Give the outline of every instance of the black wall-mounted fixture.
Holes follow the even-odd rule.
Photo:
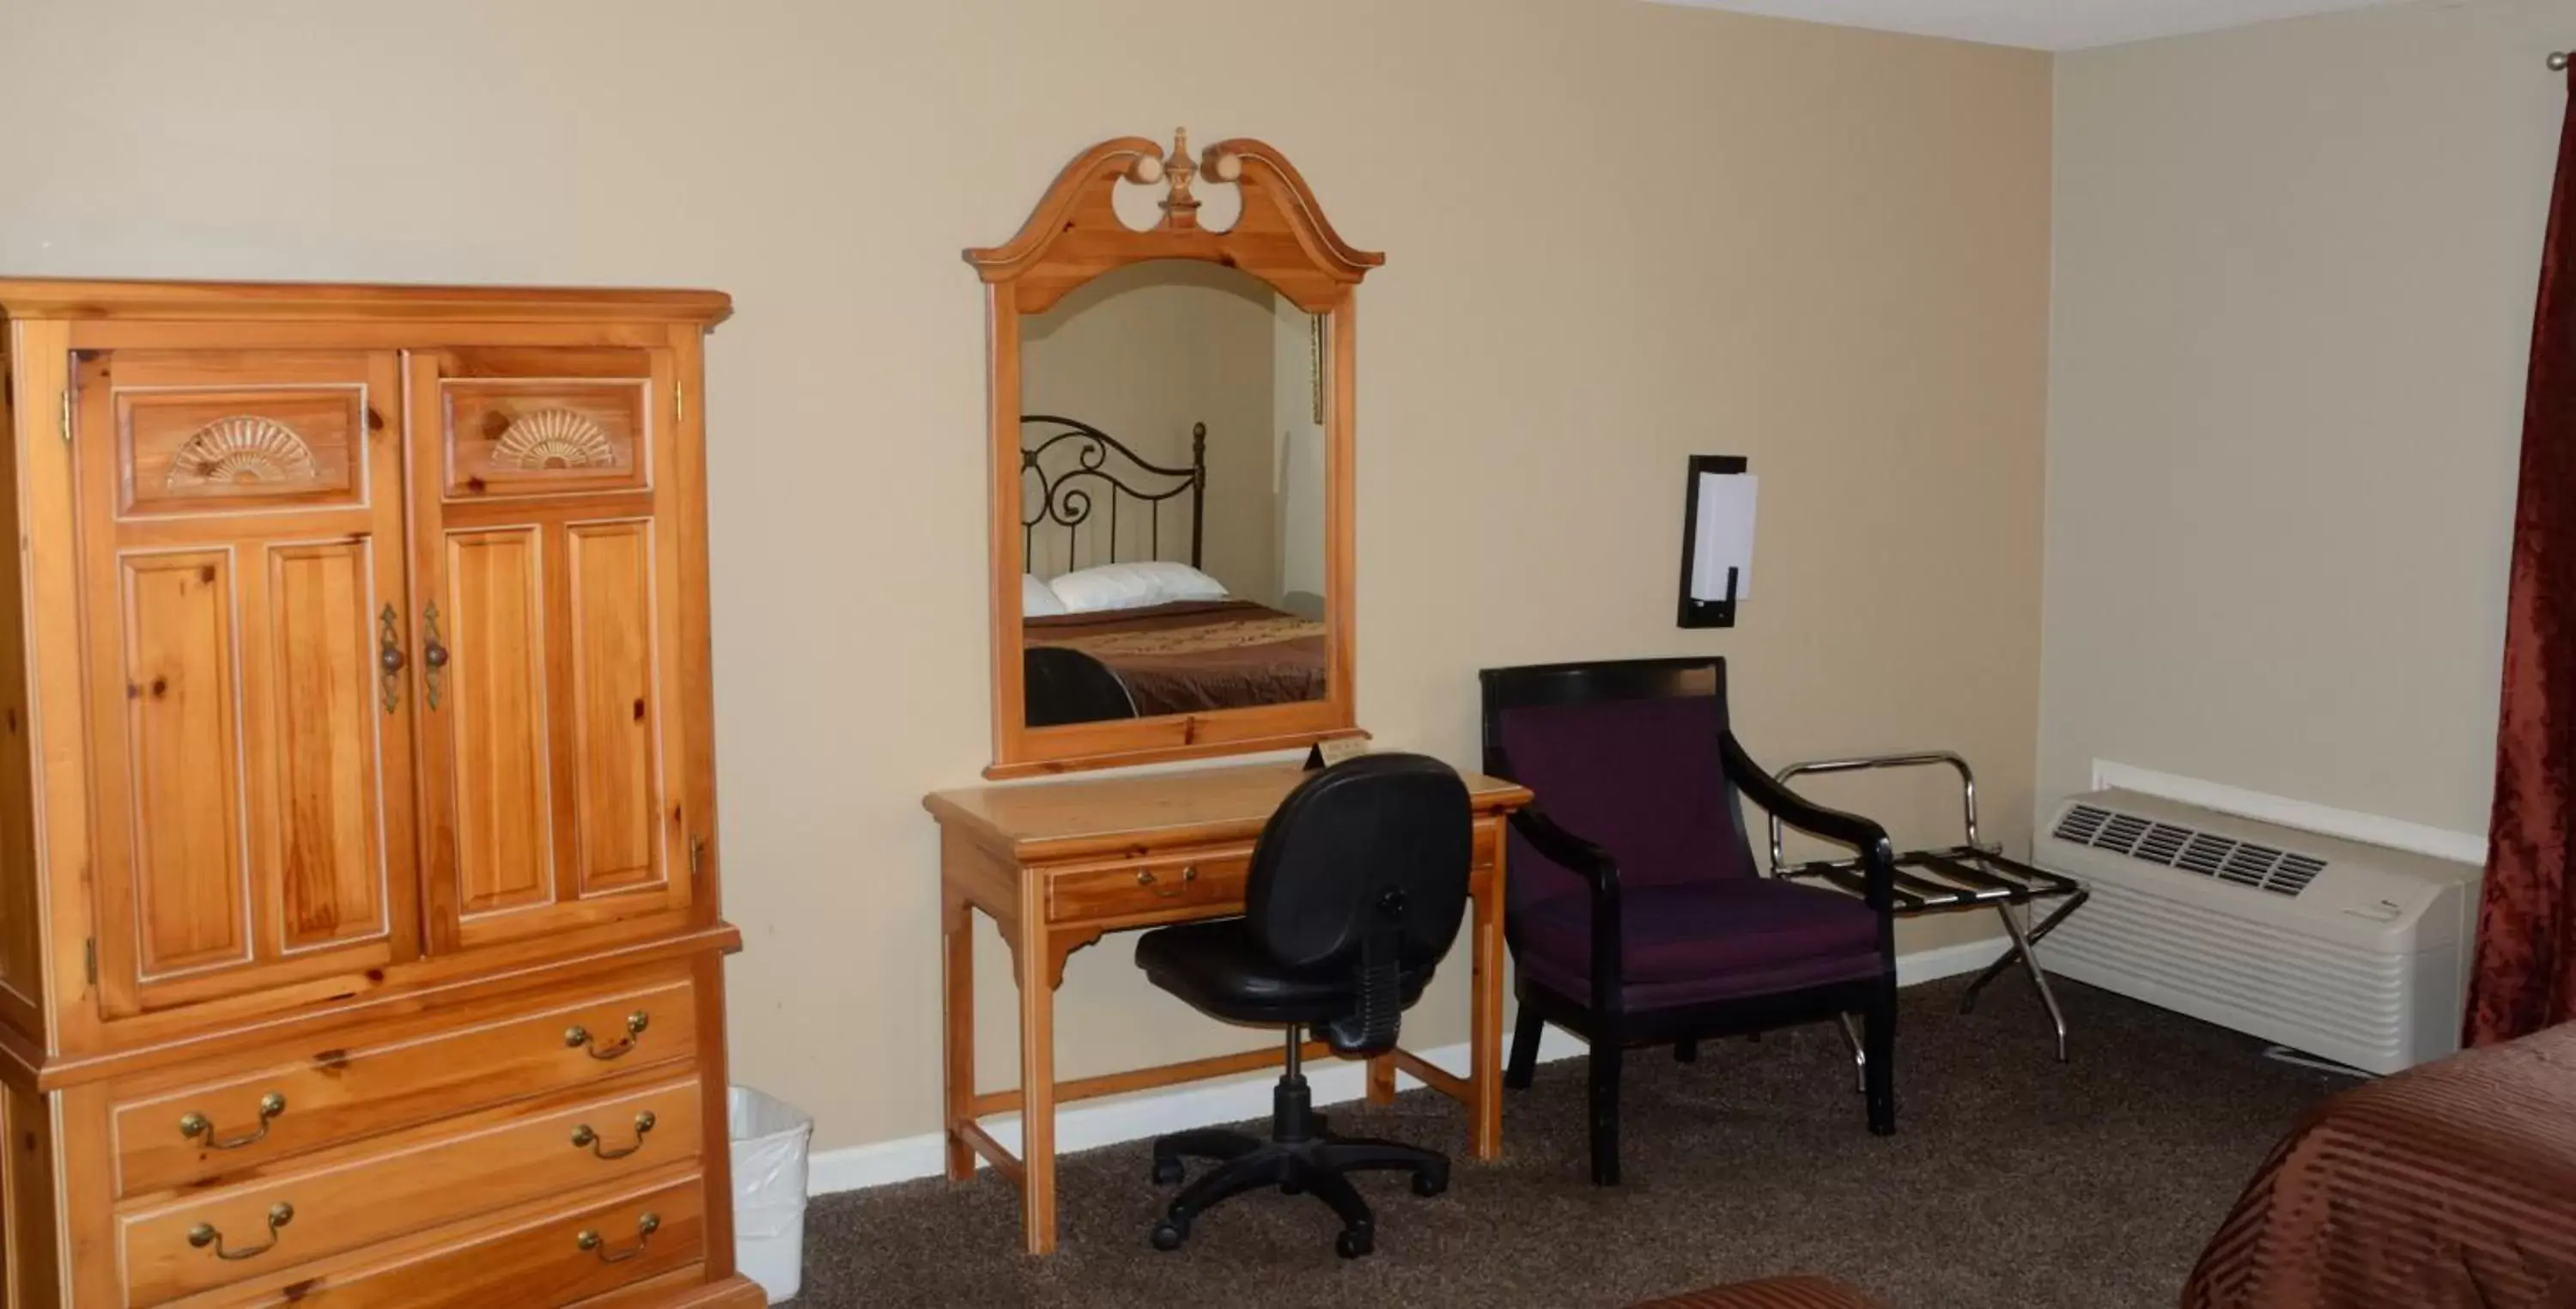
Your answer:
[[[1747,459],[1738,456],[1691,455],[1686,491],[1677,626],[1684,628],[1727,628],[1735,625],[1739,588],[1750,565],[1750,523],[1752,510]],[[1703,513],[1741,513],[1742,558],[1726,563],[1720,586],[1718,576],[1700,577],[1701,553],[1712,535],[1727,535],[1713,530],[1734,525],[1704,520]],[[1720,503],[1721,496],[1702,497],[1705,480],[1720,477],[1747,477],[1747,495]]]

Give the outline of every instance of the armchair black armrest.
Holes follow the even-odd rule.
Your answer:
[[[1753,760],[1730,730],[1723,739],[1723,759],[1726,775],[1743,796],[1792,827],[1855,849],[1862,859],[1869,903],[1885,920],[1893,914],[1894,857],[1891,839],[1882,825],[1861,816],[1821,806],[1786,788]]]
[[[1618,874],[1615,860],[1606,849],[1562,827],[1534,804],[1513,812],[1509,820],[1512,827],[1545,857],[1592,882],[1597,889],[1606,882],[1615,890]]]
[[[1597,1010],[1616,1014],[1620,1006],[1624,955],[1619,871],[1615,859],[1606,849],[1562,827],[1533,804],[1512,813],[1509,824],[1543,856],[1590,882],[1591,1000]]]

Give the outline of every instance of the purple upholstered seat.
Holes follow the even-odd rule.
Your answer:
[[[1827,889],[1758,877],[1724,777],[1721,750],[1725,721],[1722,701],[1705,695],[1514,708],[1500,715],[1501,742],[1516,772],[1554,822],[1606,848],[1621,874],[1622,987],[1632,1008],[1762,994],[1872,976],[1881,969],[1877,917],[1862,901]],[[1510,849],[1510,924],[1520,966],[1571,998],[1590,999],[1591,896],[1584,878],[1554,863],[1515,832]]]
[[[1876,917],[1861,900],[1832,891],[1790,882],[1751,878],[1677,886],[1649,886],[1622,895],[1622,974],[1632,1002],[1653,997],[1697,1001],[1793,989],[1872,976],[1880,969]],[[1571,997],[1588,999],[1591,954],[1589,894],[1580,893],[1546,900],[1516,911],[1521,960]],[[1663,990],[1665,984],[1703,982],[1720,984]]]

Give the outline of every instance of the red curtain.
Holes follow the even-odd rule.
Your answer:
[[[2571,96],[2544,250],[2530,364],[2508,606],[2496,780],[2479,937],[2465,1036],[2470,1045],[2509,1040],[2576,1017],[2576,819],[2576,96]]]

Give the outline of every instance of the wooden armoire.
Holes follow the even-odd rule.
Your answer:
[[[0,1144],[0,1307],[758,1305],[763,1296],[733,1269],[721,959],[739,940],[718,914],[705,525],[702,336],[730,310],[714,292],[1,281],[0,521]]]

